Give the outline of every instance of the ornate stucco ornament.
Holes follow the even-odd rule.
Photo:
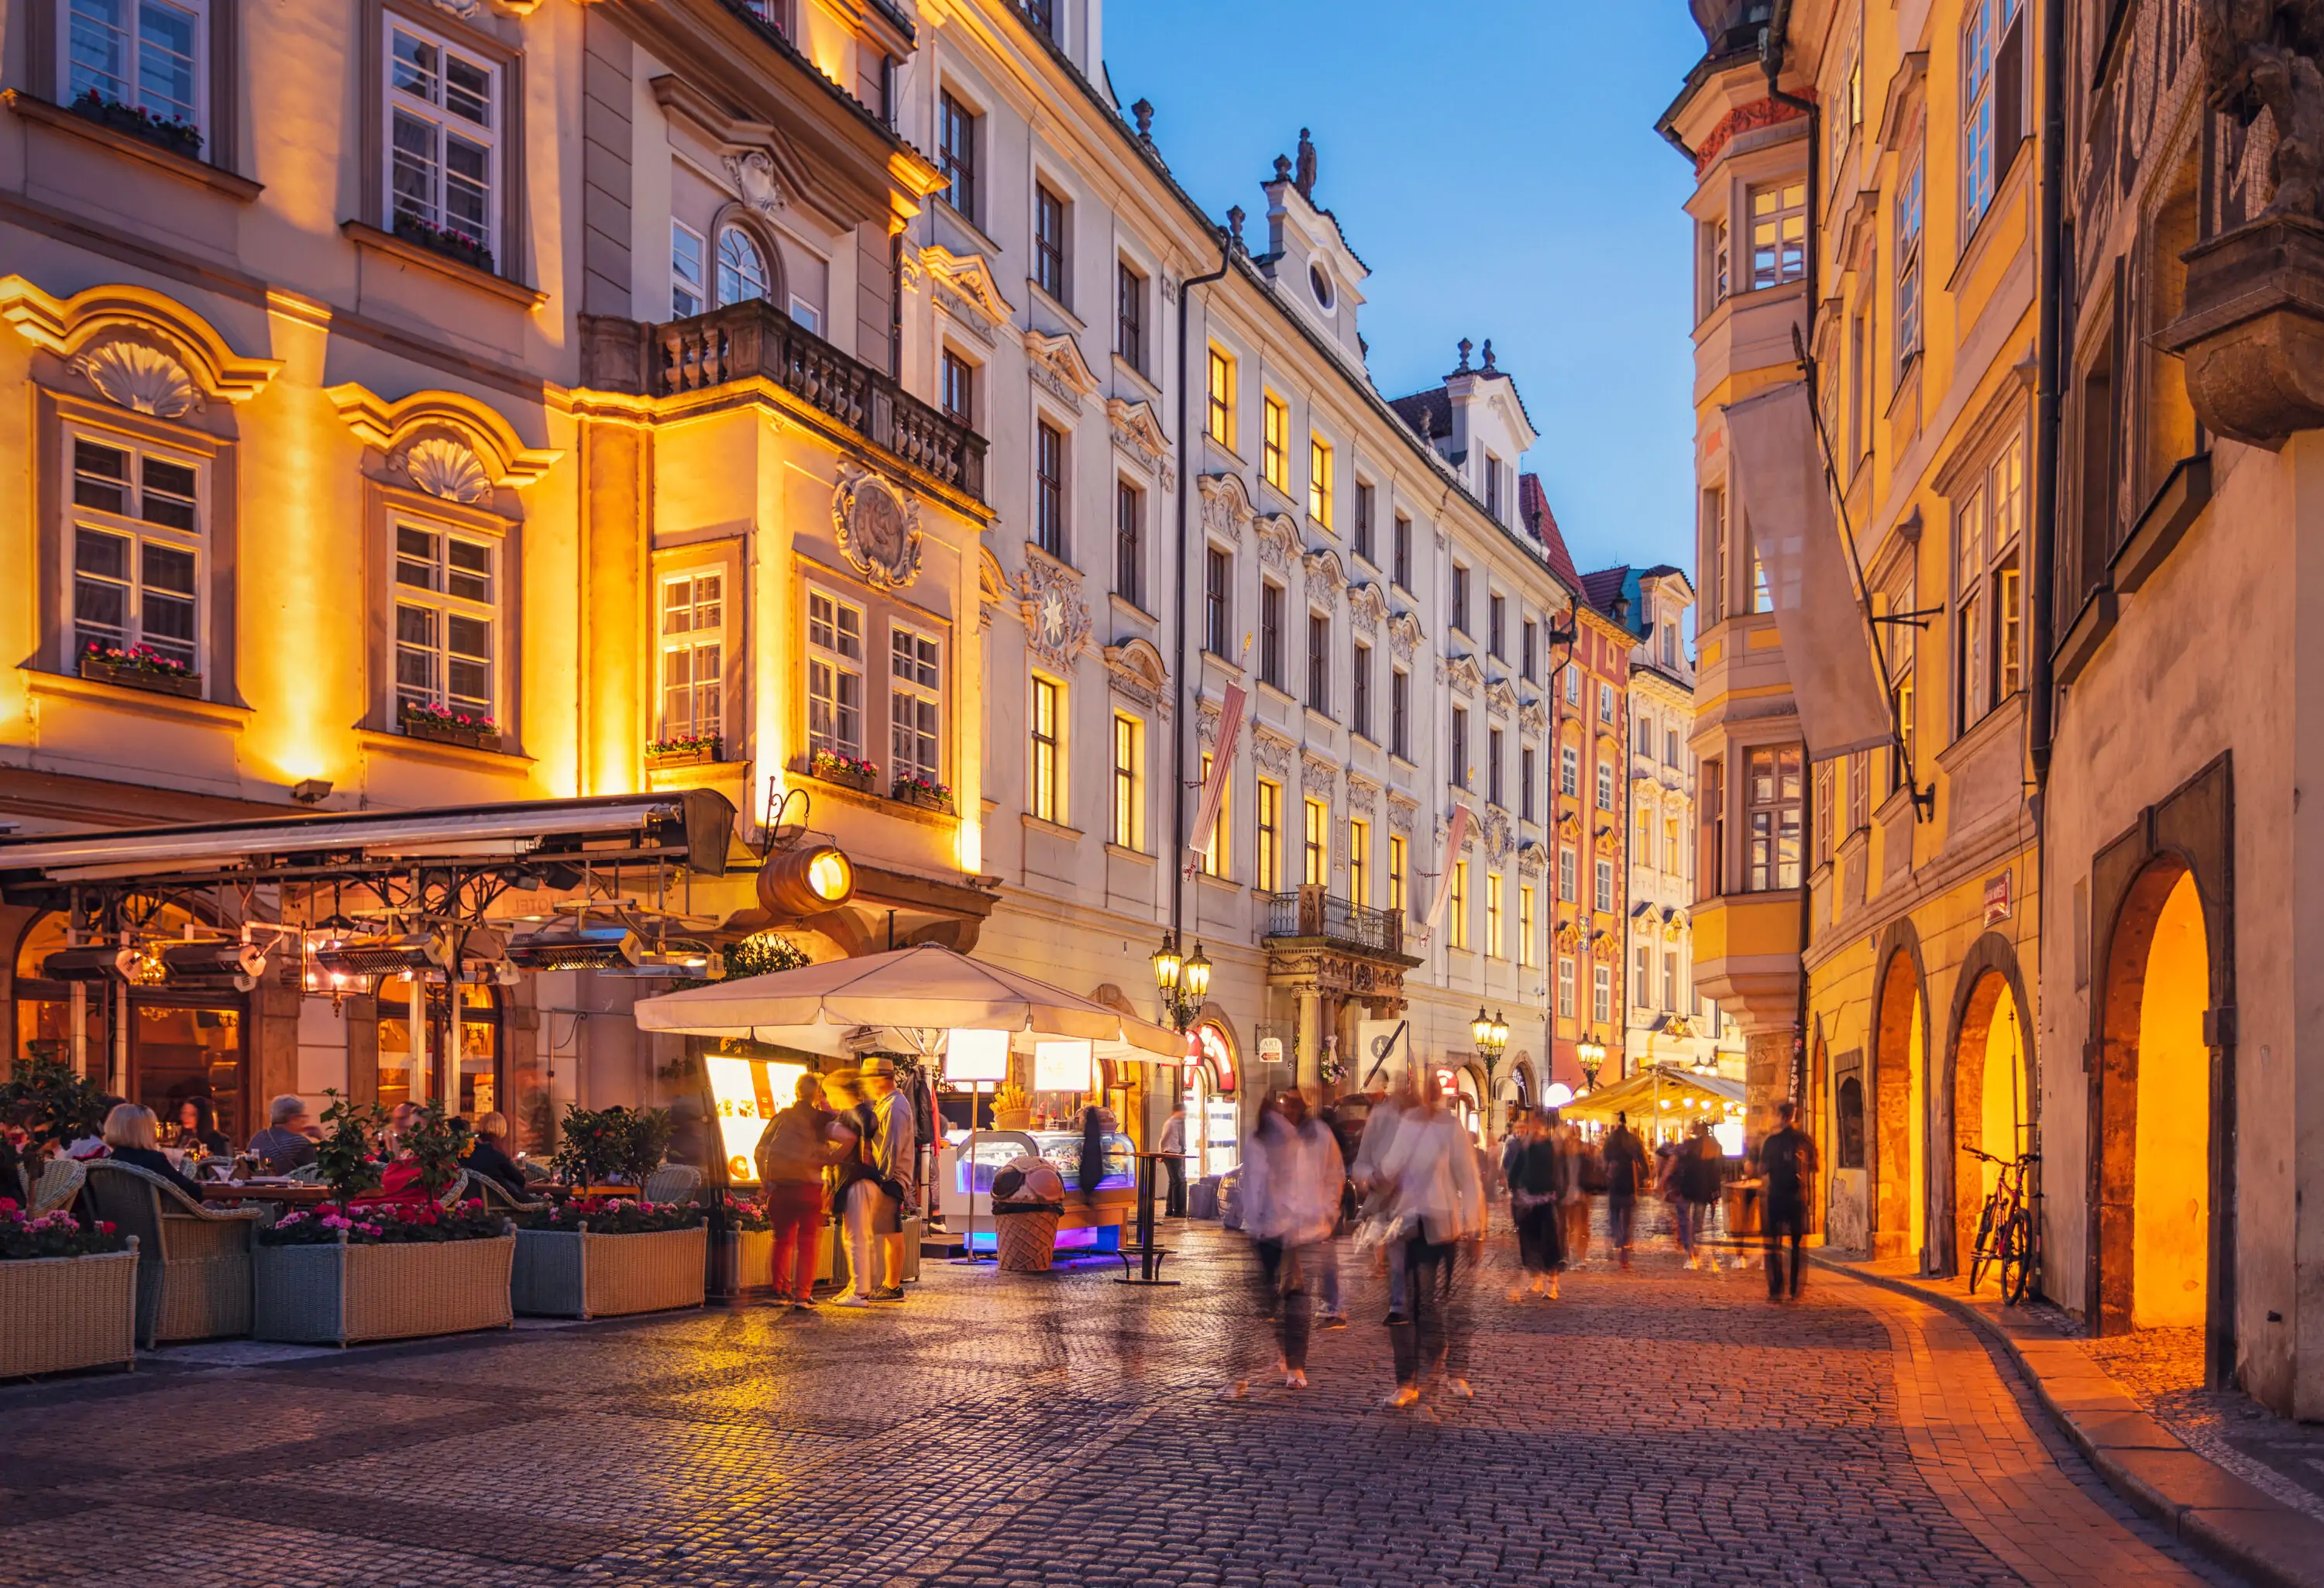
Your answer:
[[[1255,518],[1262,564],[1271,568],[1287,573],[1293,563],[1301,554],[1300,535],[1296,525],[1287,514],[1266,514]]]
[[[1120,643],[1105,647],[1102,653],[1113,691],[1167,718],[1176,708],[1168,671],[1157,647],[1143,637],[1133,637]]]
[[[1303,793],[1330,799],[1336,790],[1338,770],[1333,762],[1311,752],[1303,752],[1301,770]]]
[[[917,577],[921,566],[922,539],[918,506],[885,480],[865,471],[843,469],[833,496],[833,515],[841,549],[852,566],[876,590],[908,588]]]
[[[936,306],[988,347],[995,344],[997,329],[1013,317],[1014,310],[1000,292],[988,262],[980,254],[959,255],[939,245],[932,245],[920,251],[919,263],[927,272]]]
[[[1065,333],[1049,334],[1028,328],[1022,337],[1028,369],[1035,382],[1078,415],[1087,399],[1098,392],[1101,383],[1082,355],[1074,337]]]
[[[778,179],[774,162],[765,151],[754,149],[737,153],[728,153],[723,157],[723,165],[744,204],[763,216],[774,216],[788,207],[788,199]]]
[[[1281,777],[1288,774],[1298,748],[1295,742],[1259,725],[1253,725],[1251,740],[1253,759],[1259,770]]]
[[[1349,605],[1351,623],[1357,631],[1368,635],[1375,633],[1379,624],[1387,620],[1388,610],[1386,596],[1379,584],[1368,582],[1351,585],[1349,590]]]
[[[1012,581],[1028,632],[1028,646],[1038,660],[1059,669],[1073,668],[1090,643],[1092,624],[1088,606],[1080,595],[1078,575],[1047,559],[1035,556]]]
[[[1213,535],[1240,544],[1247,526],[1251,522],[1255,512],[1247,488],[1239,476],[1232,475],[1204,475],[1197,479],[1197,488],[1202,500],[1204,527]]]
[[[1106,408],[1115,444],[1151,472],[1164,492],[1176,489],[1176,469],[1171,455],[1171,445],[1150,402],[1115,397],[1107,400]]]
[[[1379,788],[1378,784],[1351,770],[1347,773],[1347,802],[1351,814],[1369,817],[1375,816]]]
[[[1417,816],[1417,803],[1409,797],[1392,789],[1388,795],[1389,828],[1391,832],[1409,837],[1414,835]]]
[[[1312,601],[1332,603],[1347,586],[1347,575],[1337,553],[1326,547],[1305,553],[1303,560],[1305,570],[1307,595]]]
[[[178,420],[204,407],[203,395],[184,365],[171,354],[145,342],[117,337],[86,350],[70,360],[69,367],[84,378],[110,402],[131,411],[168,420]]]
[[[1416,616],[1409,610],[1391,619],[1388,625],[1391,643],[1397,659],[1408,661],[1415,653],[1424,637]]]
[[[389,458],[390,467],[403,474],[416,489],[434,497],[464,504],[474,504],[487,500],[493,489],[490,475],[475,451],[459,439],[441,433],[419,437]]]

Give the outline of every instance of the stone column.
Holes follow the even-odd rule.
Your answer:
[[[1789,1098],[1794,1037],[1793,1029],[1788,1025],[1746,1027],[1746,1139],[1755,1144],[1775,1128],[1777,1104]]]
[[[1320,1093],[1323,1045],[1323,998],[1319,990],[1302,990],[1297,995],[1296,1081],[1299,1087]]]

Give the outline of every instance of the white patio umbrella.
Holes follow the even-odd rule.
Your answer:
[[[848,1035],[862,1028],[884,1028],[915,1033],[962,1029],[1009,1031],[1016,1039],[1086,1039],[1100,1057],[1177,1061],[1185,1053],[1185,1039],[1176,1033],[1027,975],[968,957],[942,946],[926,945],[704,985],[638,1002],[634,1010],[641,1029],[749,1039],[836,1056],[849,1051]],[[931,1051],[926,1039],[908,1039],[895,1045],[901,1050]]]

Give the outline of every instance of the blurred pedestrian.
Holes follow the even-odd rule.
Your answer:
[[[1360,1248],[1369,1239],[1388,1278],[1388,1308],[1385,1322],[1391,1326],[1404,1321],[1406,1315],[1405,1274],[1398,1241],[1392,1236],[1394,1191],[1380,1168],[1410,1105],[1411,1089],[1408,1076],[1394,1094],[1377,1080],[1369,1094],[1370,1103],[1350,1177],[1360,1199],[1356,1216]]]
[[[1618,1112],[1615,1127],[1603,1144],[1602,1156],[1607,1181],[1609,1239],[1623,1269],[1630,1269],[1635,1230],[1637,1199],[1646,1180],[1648,1164],[1644,1147],[1628,1125],[1626,1112]]]
[[[1698,1122],[1692,1136],[1683,1145],[1676,1172],[1685,1227],[1685,1245],[1688,1267],[1717,1269],[1717,1256],[1706,1249],[1705,1239],[1718,1202],[1723,1192],[1724,1156],[1707,1122]]]
[[[1401,1238],[1406,1306],[1402,1321],[1389,1324],[1398,1386],[1388,1403],[1400,1408],[1416,1403],[1424,1380],[1440,1375],[1451,1394],[1465,1399],[1473,1393],[1463,1374],[1467,1334],[1464,1292],[1457,1279],[1461,1242],[1484,1233],[1484,1195],[1474,1142],[1446,1106],[1441,1092],[1424,1087],[1399,1122],[1378,1171],[1389,1186]]]
[[[1508,1176],[1511,1208],[1517,1233],[1521,1265],[1531,1279],[1510,1288],[1508,1300],[1517,1301],[1525,1292],[1558,1298],[1558,1271],[1563,1262],[1563,1213],[1561,1190],[1564,1177],[1562,1146],[1554,1130],[1554,1112],[1545,1120],[1527,1118]]]
[[[1327,1249],[1339,1219],[1344,1170],[1337,1141],[1329,1127],[1308,1114],[1305,1097],[1295,1089],[1265,1105],[1244,1152],[1242,1186],[1244,1225],[1258,1258],[1261,1314],[1277,1323],[1277,1369],[1286,1388],[1305,1388],[1312,1288],[1321,1276],[1319,1250]],[[1247,1391],[1247,1379],[1239,1379],[1227,1393],[1238,1398]]]
[[[1764,1189],[1766,1258],[1769,1301],[1777,1302],[1799,1298],[1803,1279],[1801,1248],[1806,1233],[1809,1182],[1817,1164],[1812,1140],[1794,1126],[1795,1105],[1787,1101],[1778,1105],[1779,1128],[1760,1144],[1759,1169]],[[1788,1241],[1788,1277],[1783,1250]]]
[[[1163,1128],[1157,1146],[1167,1180],[1166,1211],[1167,1217],[1183,1218],[1186,1215],[1185,1113],[1183,1102],[1174,1105],[1170,1117]]]
[[[1591,1218],[1592,1186],[1601,1173],[1595,1147],[1584,1139],[1579,1126],[1565,1121],[1557,1127],[1563,1149],[1561,1159],[1565,1181],[1561,1188],[1565,1266],[1571,1269],[1587,1265],[1591,1245]]]
[[[823,1105],[823,1086],[817,1076],[803,1075],[796,1084],[794,1103],[768,1123],[753,1150],[772,1235],[770,1278],[776,1305],[806,1311],[813,1308],[821,1234],[825,1220],[825,1170],[853,1148],[854,1134],[837,1131],[837,1116]]]

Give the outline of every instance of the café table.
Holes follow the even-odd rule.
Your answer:
[[[302,1182],[261,1183],[206,1181],[201,1183],[202,1199],[206,1204],[245,1202],[268,1203],[280,1206],[302,1207],[317,1205],[330,1199],[330,1187],[321,1184]]]

